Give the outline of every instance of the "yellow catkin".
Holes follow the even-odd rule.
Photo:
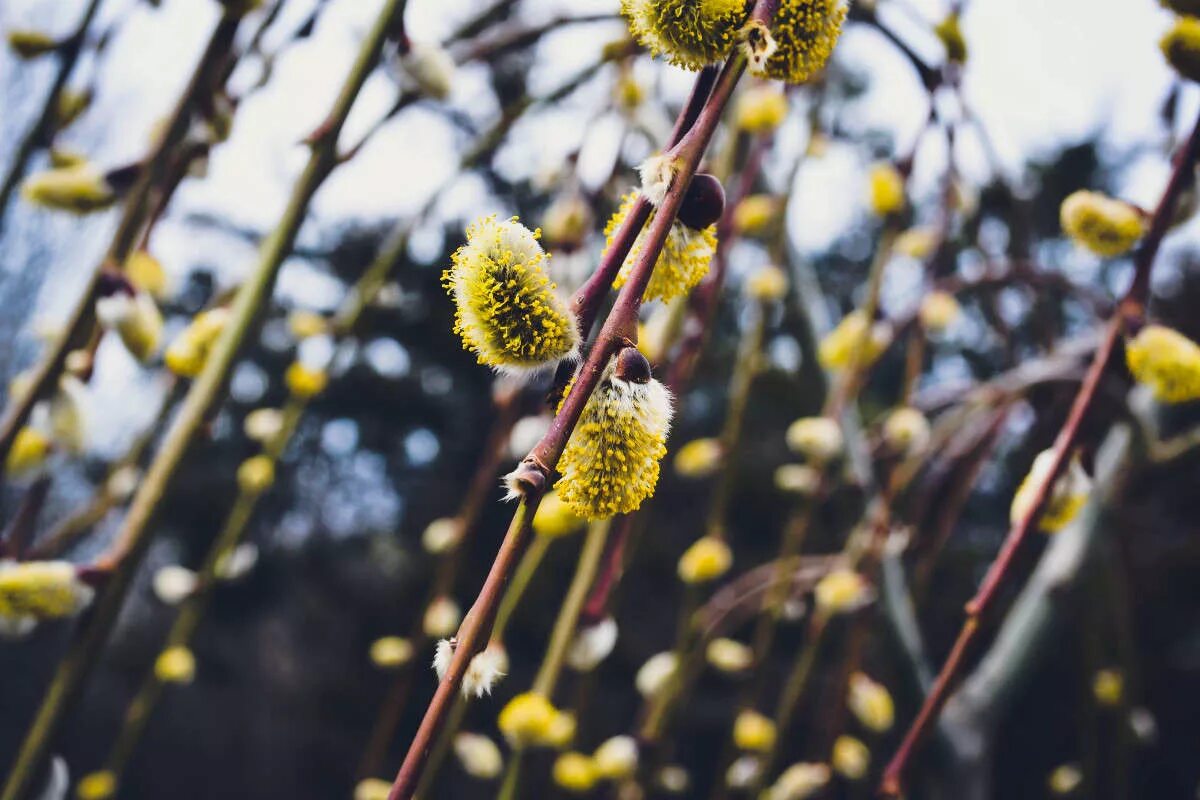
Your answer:
[[[699,231],[676,220],[672,225],[656,264],[644,295],[645,300],[670,300],[687,294],[707,273],[716,249],[716,225],[711,225]],[[646,236],[656,213],[652,211],[646,225],[636,239],[614,282],[614,287],[619,288],[628,281],[645,243]],[[614,235],[637,200],[637,193],[631,193],[624,197],[621,205],[605,227],[607,246],[612,247]]]
[[[593,760],[589,756],[576,752],[569,752],[559,755],[555,762],[552,773],[555,784],[570,793],[581,794],[590,791],[598,781],[599,776]]]
[[[718,470],[722,461],[722,450],[719,440],[709,437],[691,440],[679,448],[674,457],[674,463],[675,471],[681,476],[687,478],[702,478],[711,476]]]
[[[553,705],[542,695],[530,692],[515,696],[500,713],[497,724],[501,732],[513,747],[521,747],[539,743],[548,735],[555,720],[557,712]]]
[[[628,22],[631,34],[640,45],[671,63],[687,69],[697,69],[722,59],[729,54],[736,42],[739,29],[747,14],[745,0],[621,0],[621,10]]]
[[[453,254],[452,265],[443,275],[443,283],[454,299],[456,310],[454,330],[462,337],[465,348],[475,353],[480,363],[505,371],[521,373],[551,365],[576,349],[579,337],[574,319],[543,267],[547,257],[537,240],[537,234],[521,225],[515,218],[499,222],[494,215],[478,220],[467,228],[467,242]]]
[[[35,620],[58,619],[74,615],[91,600],[92,590],[80,582],[74,565],[64,561],[34,561],[24,562],[0,561],[0,618],[31,618]]]
[[[1160,44],[1161,49],[1168,63],[1183,77],[1193,81],[1200,81],[1200,19],[1194,16],[1182,16],[1177,18],[1173,26],[1163,37]]]
[[[312,398],[324,391],[328,383],[328,375],[324,370],[308,366],[298,361],[292,363],[288,368],[285,374],[285,382],[290,392],[295,396],[301,398]]]
[[[656,380],[639,383],[617,377],[611,363],[587,403],[558,464],[561,477],[556,486],[558,494],[577,516],[592,521],[635,510],[655,491],[671,415],[671,400],[666,388]]]
[[[866,776],[870,765],[870,752],[866,745],[858,739],[847,735],[842,735],[835,740],[832,751],[831,762],[834,770],[844,777],[850,780],[860,780]]]
[[[1052,489],[1043,507],[1037,525],[1044,533],[1054,533],[1060,531],[1076,518],[1086,503],[1092,483],[1075,457],[1069,464]],[[1050,449],[1038,454],[1029,472],[1016,491],[1010,509],[1010,523],[1016,525],[1030,511],[1037,488],[1047,479],[1055,456]]]
[[[1110,257],[1119,256],[1131,250],[1145,232],[1145,221],[1139,211],[1129,204],[1094,191],[1077,191],[1065,199],[1060,209],[1060,220],[1063,231],[1075,242],[1099,256]]]
[[[228,319],[228,310],[224,308],[216,308],[197,314],[190,323],[167,348],[164,358],[167,367],[173,372],[184,377],[195,377],[202,370],[209,353],[219,337]]]
[[[772,85],[760,85],[743,90],[736,103],[734,113],[734,121],[738,128],[749,133],[759,134],[771,132],[780,126],[786,118],[788,111],[788,101],[785,93]]]
[[[237,473],[237,479],[240,491],[247,494],[257,494],[261,493],[270,487],[274,480],[275,472],[274,463],[270,457],[260,454],[244,460],[239,466]]]
[[[903,210],[905,203],[905,181],[903,176],[893,164],[886,162],[881,162],[872,166],[868,174],[868,203],[873,213],[879,216],[888,216]]]
[[[768,752],[773,748],[776,740],[776,726],[770,719],[758,712],[750,710],[740,712],[735,720],[733,732],[734,743],[739,749],[754,752]]]
[[[550,491],[540,502],[532,522],[533,531],[538,535],[554,538],[568,535],[580,530],[585,523],[560,496],[556,491]]]
[[[778,47],[766,63],[764,75],[791,83],[801,83],[809,80],[826,65],[840,36],[847,9],[839,0],[782,0],[770,33]]]
[[[53,51],[59,46],[59,42],[49,35],[41,31],[30,29],[10,29],[6,36],[7,42],[11,50],[19,57],[23,59],[30,59]]]
[[[21,188],[22,196],[30,203],[46,208],[82,214],[103,209],[111,205],[116,199],[115,192],[101,173],[88,163],[73,166],[47,170],[33,175],[26,179]]]
[[[827,370],[836,371],[845,369],[856,363],[862,366],[869,366],[885,352],[891,341],[890,331],[884,323],[871,323],[860,309],[846,315],[833,330],[822,339],[818,347],[818,361]]]
[[[720,577],[726,573],[732,564],[732,551],[724,541],[715,537],[706,536],[693,543],[680,558],[677,569],[679,577],[684,583],[691,584],[707,583]]]
[[[115,796],[117,788],[116,776],[110,771],[104,770],[90,773],[82,777],[76,787],[75,797],[79,800],[107,800]]]
[[[148,293],[152,296],[161,299],[167,292],[167,276],[161,262],[145,250],[138,250],[129,256],[125,263],[124,274],[135,287]]]
[[[19,430],[14,439],[6,460],[6,472],[11,476],[18,477],[29,473],[41,467],[46,461],[52,449],[52,440],[39,429],[28,426],[24,426]]]
[[[1150,387],[1156,399],[1160,402],[1175,404],[1200,399],[1200,346],[1179,332],[1161,325],[1147,325],[1135,336],[1126,343],[1126,359],[1130,372],[1137,381]]]
[[[758,235],[768,230],[779,219],[778,214],[781,205],[774,197],[764,194],[748,195],[736,205],[733,212],[733,226],[739,232],[746,235]]]
[[[177,645],[168,648],[161,653],[155,661],[154,672],[159,681],[164,683],[187,684],[193,681],[196,667],[194,655],[188,647],[181,645]]]
[[[863,672],[852,673],[849,683],[847,705],[854,716],[863,726],[876,733],[882,733],[890,730],[894,723],[895,712],[893,700],[887,688],[873,680]]]

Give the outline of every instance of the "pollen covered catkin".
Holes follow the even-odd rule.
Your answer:
[[[708,272],[717,244],[715,224],[697,230],[677,220],[672,225],[657,261],[644,295],[646,300],[661,300],[665,302],[684,295],[700,282]],[[642,249],[655,212],[651,211],[650,217],[634,242],[614,282],[614,287],[618,289],[628,281]],[[616,233],[636,203],[637,192],[625,196],[619,209],[610,220],[605,229],[607,244],[611,248]]]
[[[590,521],[636,510],[655,490],[672,413],[670,394],[664,386],[650,376],[649,362],[634,347],[627,347],[612,360],[588,402],[558,464],[561,477],[556,486],[558,496],[579,516]]]
[[[847,12],[847,5],[841,0],[782,0],[771,29],[776,48],[770,58],[765,61],[764,75],[790,83],[802,83],[809,80],[824,68],[839,38]]]
[[[697,69],[722,59],[729,54],[737,40],[738,32],[747,15],[747,0],[621,0],[621,11],[628,21],[631,33],[637,42],[655,55],[662,57],[670,63],[686,69]]]
[[[474,352],[480,362],[505,372],[521,374],[552,365],[576,349],[579,339],[575,321],[543,267],[547,257],[537,240],[537,234],[519,223],[516,218],[500,221],[493,215],[478,220],[467,228],[467,242],[452,255],[453,265],[443,273],[443,282],[456,304],[455,331],[461,335],[465,348]]]

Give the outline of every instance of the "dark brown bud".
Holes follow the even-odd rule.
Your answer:
[[[725,203],[725,193],[720,181],[712,174],[702,173],[694,176],[684,196],[678,215],[679,221],[693,229],[700,230],[716,223],[723,215]]]
[[[614,376],[625,381],[640,384],[648,383],[651,378],[651,367],[645,356],[635,347],[626,347],[618,353],[614,372]]]

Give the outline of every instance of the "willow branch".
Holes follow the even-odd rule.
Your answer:
[[[902,793],[904,774],[914,753],[935,722],[953,687],[978,636],[982,617],[991,611],[1001,590],[1012,578],[1015,559],[1030,534],[1055,482],[1070,458],[1083,422],[1095,399],[1099,385],[1114,355],[1119,338],[1127,323],[1141,321],[1149,295],[1150,280],[1158,250],[1169,228],[1179,197],[1188,181],[1200,150],[1200,122],[1199,118],[1186,144],[1177,154],[1172,175],[1151,220],[1148,232],[1136,256],[1133,280],[1116,313],[1111,319],[1067,418],[1055,441],[1052,463],[1042,481],[1035,486],[1029,508],[1013,526],[977,592],[966,608],[967,617],[949,656],[922,707],[884,773],[881,790],[886,796],[898,796]]]

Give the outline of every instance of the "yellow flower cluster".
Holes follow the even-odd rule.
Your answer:
[[[570,752],[559,755],[553,766],[552,774],[555,784],[570,793],[579,794],[588,792],[595,786],[599,777],[593,759],[586,755],[578,752]]]
[[[868,174],[868,203],[873,213],[879,216],[887,216],[900,212],[905,207],[905,180],[897,168],[889,162],[881,162],[872,166]]]
[[[698,584],[710,582],[724,575],[731,566],[733,558],[731,550],[723,540],[710,536],[697,539],[681,556],[677,568],[680,579],[687,584]]]
[[[777,733],[774,722],[762,714],[752,710],[746,710],[739,713],[735,721],[733,731],[733,740],[738,749],[755,752],[768,752],[774,747]]]
[[[770,85],[761,85],[743,90],[739,96],[734,109],[734,120],[737,127],[745,132],[755,134],[768,133],[779,127],[786,118],[788,110],[788,101],[785,93]]]
[[[1092,191],[1077,191],[1065,199],[1060,210],[1060,219],[1063,230],[1074,241],[1097,255],[1108,257],[1116,257],[1128,252],[1142,236],[1145,230],[1145,221],[1141,213],[1129,204]]]
[[[615,366],[620,359],[636,357],[642,361],[644,374],[649,375],[649,365],[634,348],[628,348],[613,360],[587,403],[558,464],[561,477],[556,486],[560,497],[576,515],[590,521],[636,510],[654,491],[660,472],[659,462],[666,451],[665,443],[672,412],[670,395],[664,386],[652,378],[643,382],[618,377]]]
[[[778,218],[780,204],[773,196],[766,194],[754,194],[743,198],[735,207],[733,213],[733,226],[739,232],[746,235],[757,235],[766,231]]]
[[[24,562],[0,561],[0,617],[19,622],[58,619],[74,615],[89,603],[94,591],[78,579],[75,565],[64,561],[34,561]]]
[[[200,373],[208,356],[224,328],[229,316],[228,310],[224,308],[215,308],[196,315],[188,326],[168,346],[164,358],[167,367],[173,372],[183,377],[194,377]]]
[[[621,11],[627,19],[632,35],[639,44],[672,64],[688,69],[698,69],[723,58],[732,50],[742,23],[746,16],[746,0],[621,0]]]
[[[856,362],[863,367],[870,365],[884,353],[891,342],[891,332],[886,323],[871,323],[862,310],[855,310],[846,315],[820,342],[818,348],[818,360],[825,369],[835,371],[846,369]]]
[[[894,723],[894,703],[888,689],[865,674],[857,671],[850,678],[847,702],[850,711],[863,726],[876,733],[889,731]]]
[[[543,497],[533,518],[532,525],[534,532],[539,535],[551,538],[557,538],[576,532],[583,526],[584,522],[559,495],[557,491],[551,491]]]
[[[722,459],[722,449],[718,439],[709,437],[692,440],[681,446],[675,455],[674,464],[676,472],[681,476],[687,478],[703,478],[711,476],[719,469]]]
[[[1200,346],[1175,330],[1159,325],[1148,325],[1126,343],[1126,360],[1131,373],[1137,381],[1150,387],[1156,399],[1161,402],[1174,404],[1200,399]]]
[[[289,366],[285,373],[285,382],[290,392],[296,397],[309,399],[323,392],[328,382],[328,375],[324,370],[308,366],[297,360]]]
[[[766,61],[764,75],[791,83],[801,83],[810,79],[825,66],[838,40],[847,11],[846,5],[836,0],[782,0],[770,32],[777,46],[773,55]]]
[[[694,229],[676,220],[672,225],[655,266],[644,296],[647,301],[656,299],[667,301],[687,294],[707,273],[716,248],[716,225],[711,225],[701,230]],[[619,288],[627,282],[645,242],[647,232],[657,212],[651,211],[647,224],[635,240],[614,282],[614,287]],[[624,197],[621,205],[605,227],[607,246],[611,248],[615,233],[620,227],[637,200],[637,193],[631,193]]]
[[[516,696],[501,711],[497,723],[501,732],[512,747],[517,748],[536,746],[563,748],[569,744],[575,733],[575,720],[571,714],[559,710],[543,695],[533,692],[527,692]]]
[[[50,169],[30,176],[22,185],[22,196],[30,203],[50,209],[68,211],[80,214],[100,210],[109,206],[115,201],[116,195],[103,174],[87,163],[67,167]]]
[[[579,336],[574,319],[543,267],[547,257],[537,240],[538,234],[521,225],[516,218],[500,221],[493,215],[478,220],[467,228],[467,242],[452,255],[453,265],[443,273],[443,282],[456,304],[455,331],[461,335],[465,348],[474,352],[480,362],[500,370],[520,374],[547,366],[570,354],[578,346]]]
[[[154,670],[156,678],[163,683],[186,684],[193,682],[195,674],[195,659],[193,653],[188,647],[181,645],[175,645],[164,650],[155,661]]]
[[[261,494],[273,484],[275,473],[274,463],[271,458],[260,453],[243,461],[239,466],[237,473],[238,488],[245,494]]]
[[[1075,519],[1084,506],[1091,488],[1091,481],[1076,458],[1069,463],[1065,473],[1059,477],[1043,507],[1038,525],[1043,532],[1052,533],[1059,531]],[[1053,450],[1045,450],[1036,457],[1030,471],[1017,489],[1010,508],[1010,522],[1015,525],[1030,511],[1035,491],[1048,478],[1054,457]]]

